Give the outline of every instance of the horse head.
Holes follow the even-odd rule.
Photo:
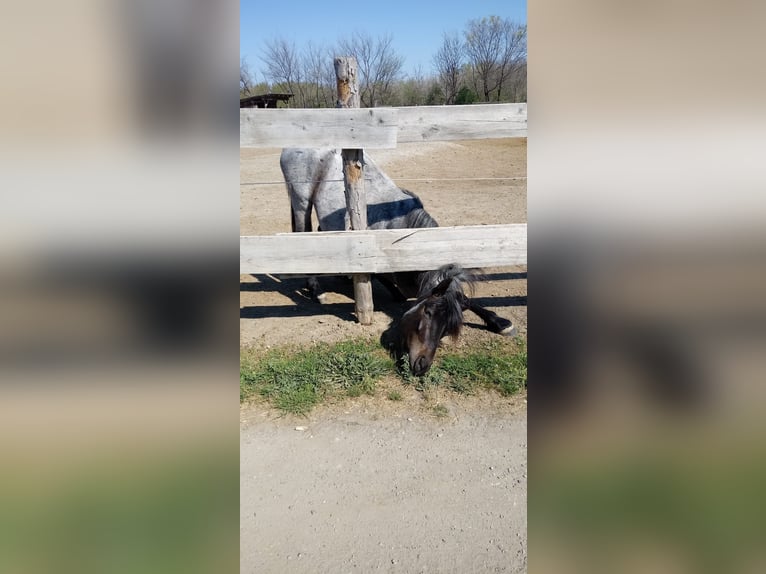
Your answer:
[[[399,324],[399,330],[402,348],[408,352],[410,371],[417,376],[425,375],[432,365],[436,351],[442,338],[446,336],[457,338],[463,325],[463,314],[466,298],[463,292],[462,283],[465,278],[463,271],[455,266],[449,266],[427,275],[422,283],[426,285],[436,277],[442,278],[437,285],[421,294],[414,305],[402,317]]]

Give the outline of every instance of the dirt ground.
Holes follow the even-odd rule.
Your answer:
[[[386,400],[386,392],[316,409],[306,418],[282,416],[262,404],[244,405],[241,410],[240,558],[241,572],[526,572],[526,397],[503,398],[495,394],[460,398],[438,389],[424,394],[408,387],[399,387],[403,401]],[[441,226],[526,222],[526,139],[402,144],[395,149],[368,152],[397,184],[418,194]],[[302,290],[305,280],[263,276],[241,276],[240,338],[243,346],[267,347],[337,341],[358,336],[378,338],[402,309],[379,284],[374,284],[375,317],[372,327],[356,324],[350,283],[342,278],[325,278],[328,300],[322,305],[308,300]],[[290,231],[289,205],[278,162],[280,149],[241,149],[241,235],[271,234]],[[526,266],[484,270],[488,280],[477,285],[475,295],[481,304],[512,320],[521,336],[526,338]],[[470,313],[459,342],[445,341],[445,346],[463,345],[494,336]],[[438,417],[433,405],[444,407]]]
[[[243,415],[241,431],[240,552],[241,573],[435,572],[439,573],[518,572],[526,571],[526,414],[523,402],[515,399],[433,397],[450,412],[442,418],[420,408],[416,391],[405,391],[405,400],[387,407],[375,398],[366,397],[346,403],[345,408],[319,407],[307,418],[288,417],[278,418],[268,409],[248,409]]]

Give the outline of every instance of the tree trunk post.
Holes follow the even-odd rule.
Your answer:
[[[346,228],[353,230],[367,230],[367,205],[364,187],[364,155],[362,149],[342,149],[342,154],[345,194],[347,211]],[[357,63],[354,57],[339,57],[334,59],[338,98],[336,107],[343,108],[360,108],[360,99],[358,85]],[[355,305],[358,322],[364,325],[371,325],[373,318],[373,305],[371,279],[370,274],[355,274],[353,277]]]

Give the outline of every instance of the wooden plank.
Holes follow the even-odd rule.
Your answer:
[[[435,269],[444,264],[456,263],[468,268],[497,267],[527,264],[527,224],[503,225],[447,227],[418,229],[351,231],[277,234],[273,236],[246,236],[240,238],[240,273],[305,274],[315,273],[324,274],[386,273],[398,271],[414,271]]]
[[[515,103],[513,104],[485,104],[477,105],[405,107],[398,108],[398,134],[397,139],[398,143],[410,142],[505,138],[510,137],[527,137],[527,103]]]
[[[240,147],[322,147],[383,149],[396,147],[397,142],[447,141],[469,139],[486,139],[527,136],[527,105],[523,103],[509,104],[481,104],[457,106],[429,106],[390,108],[342,109],[240,109]]]
[[[240,273],[322,273],[329,272],[347,274],[370,272],[374,264],[366,260],[376,251],[374,238],[367,232],[296,233],[267,236],[245,236],[240,238]]]
[[[396,147],[398,109],[390,108],[345,109],[268,109],[250,108],[240,110],[240,147],[316,147],[384,149]]]

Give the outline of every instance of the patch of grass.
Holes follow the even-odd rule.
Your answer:
[[[354,388],[366,394],[374,393],[375,381],[390,369],[391,361],[384,356],[382,349],[368,342],[352,341],[344,341],[329,348],[327,369],[333,384],[347,390]]]
[[[306,415],[320,400],[319,394],[315,388],[310,385],[304,385],[297,388],[287,390],[273,394],[274,405],[281,410],[295,414]]]
[[[446,406],[438,404],[433,407],[432,410],[434,414],[437,418],[443,418],[447,416],[448,416],[449,412],[448,408]]]
[[[456,392],[464,394],[471,394],[479,387],[493,387],[497,389],[504,395],[513,395],[527,386],[527,352],[523,341],[519,340],[516,352],[506,352],[496,343],[491,343],[482,348],[470,350],[465,353],[445,353],[440,360],[440,368],[448,375],[448,386]]]
[[[481,389],[494,389],[505,395],[513,395],[527,386],[527,355],[524,340],[497,339],[490,342],[477,344],[461,350],[440,350],[429,372],[423,378],[411,375],[407,356],[395,364],[377,342],[366,340],[351,340],[331,345],[323,344],[301,349],[277,349],[259,354],[245,350],[240,359],[240,397],[242,401],[259,396],[267,400],[277,408],[286,412],[304,415],[323,400],[346,396],[374,395],[377,383],[384,376],[395,376],[406,385],[410,385],[423,394],[433,389],[444,388],[460,394],[472,394]],[[392,401],[402,400],[402,394],[392,390],[387,396]]]
[[[435,362],[426,374],[420,377],[413,375],[410,370],[408,357],[406,354],[397,362],[396,369],[398,375],[403,382],[408,385],[412,385],[417,390],[422,392],[431,387],[439,386],[445,382],[445,373]]]
[[[318,403],[326,397],[344,393],[349,396],[359,396],[363,394],[373,394],[377,380],[392,368],[392,363],[378,346],[368,341],[347,341],[333,345],[322,344],[309,348],[290,351],[282,349],[273,350],[260,357],[245,354],[241,359],[240,370],[240,399],[244,400],[259,395],[269,400],[277,409],[296,414],[306,414]]]
[[[350,397],[358,397],[364,394],[370,395],[370,396],[374,395],[377,379],[369,376],[365,375],[361,381],[354,383],[346,388],[346,394]]]

